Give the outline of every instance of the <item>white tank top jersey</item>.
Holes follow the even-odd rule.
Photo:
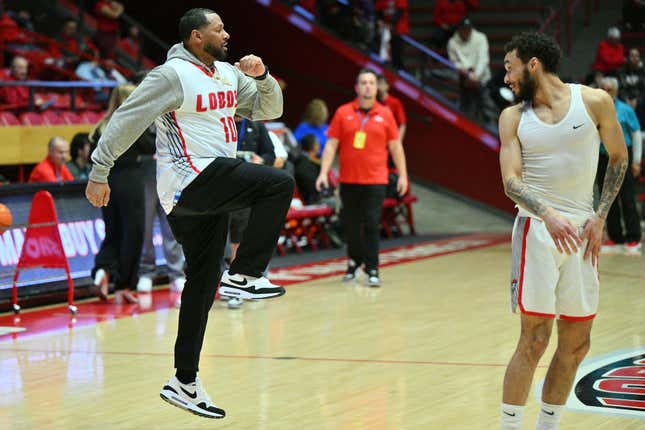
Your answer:
[[[600,138],[596,125],[589,115],[584,104],[581,93],[581,86],[576,84],[568,84],[571,94],[569,109],[562,120],[555,124],[549,124],[540,120],[530,105],[526,107],[522,113],[517,132],[521,147],[523,180],[530,190],[544,202],[579,226],[594,214],[593,205],[593,187],[598,163]],[[539,217],[518,204],[520,216]]]
[[[237,148],[237,133],[234,117],[237,106],[237,92],[238,78],[230,63],[215,62],[215,73],[188,61],[176,58],[165,62],[177,71],[183,91],[183,102],[179,109],[161,116],[156,120],[157,132],[157,188],[162,206],[168,214],[179,197],[182,190],[203,170],[218,157],[235,157]]]

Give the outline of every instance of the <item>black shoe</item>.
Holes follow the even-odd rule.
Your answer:
[[[356,271],[358,268],[358,266],[353,260],[349,259],[348,264],[346,272],[342,279],[344,283],[345,282],[348,282],[352,281],[356,279]]]

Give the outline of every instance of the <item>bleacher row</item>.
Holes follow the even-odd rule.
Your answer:
[[[79,111],[81,112],[66,111],[23,112],[17,115],[8,111],[0,112],[0,126],[35,126],[48,125],[46,126],[61,125],[96,124],[103,117],[103,113],[92,111]]]

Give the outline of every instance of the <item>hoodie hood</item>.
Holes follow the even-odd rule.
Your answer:
[[[213,64],[207,65],[202,62],[183,46],[183,43],[177,43],[170,48],[167,54],[167,60],[177,58],[188,61],[201,66],[209,68],[209,69],[213,67]]]

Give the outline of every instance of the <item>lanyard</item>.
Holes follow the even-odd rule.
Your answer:
[[[369,113],[368,111],[362,119],[361,118],[360,124],[359,131],[362,131],[364,126],[367,122],[369,119]],[[360,111],[361,110],[357,111],[357,114],[360,118],[360,113],[363,113]]]

